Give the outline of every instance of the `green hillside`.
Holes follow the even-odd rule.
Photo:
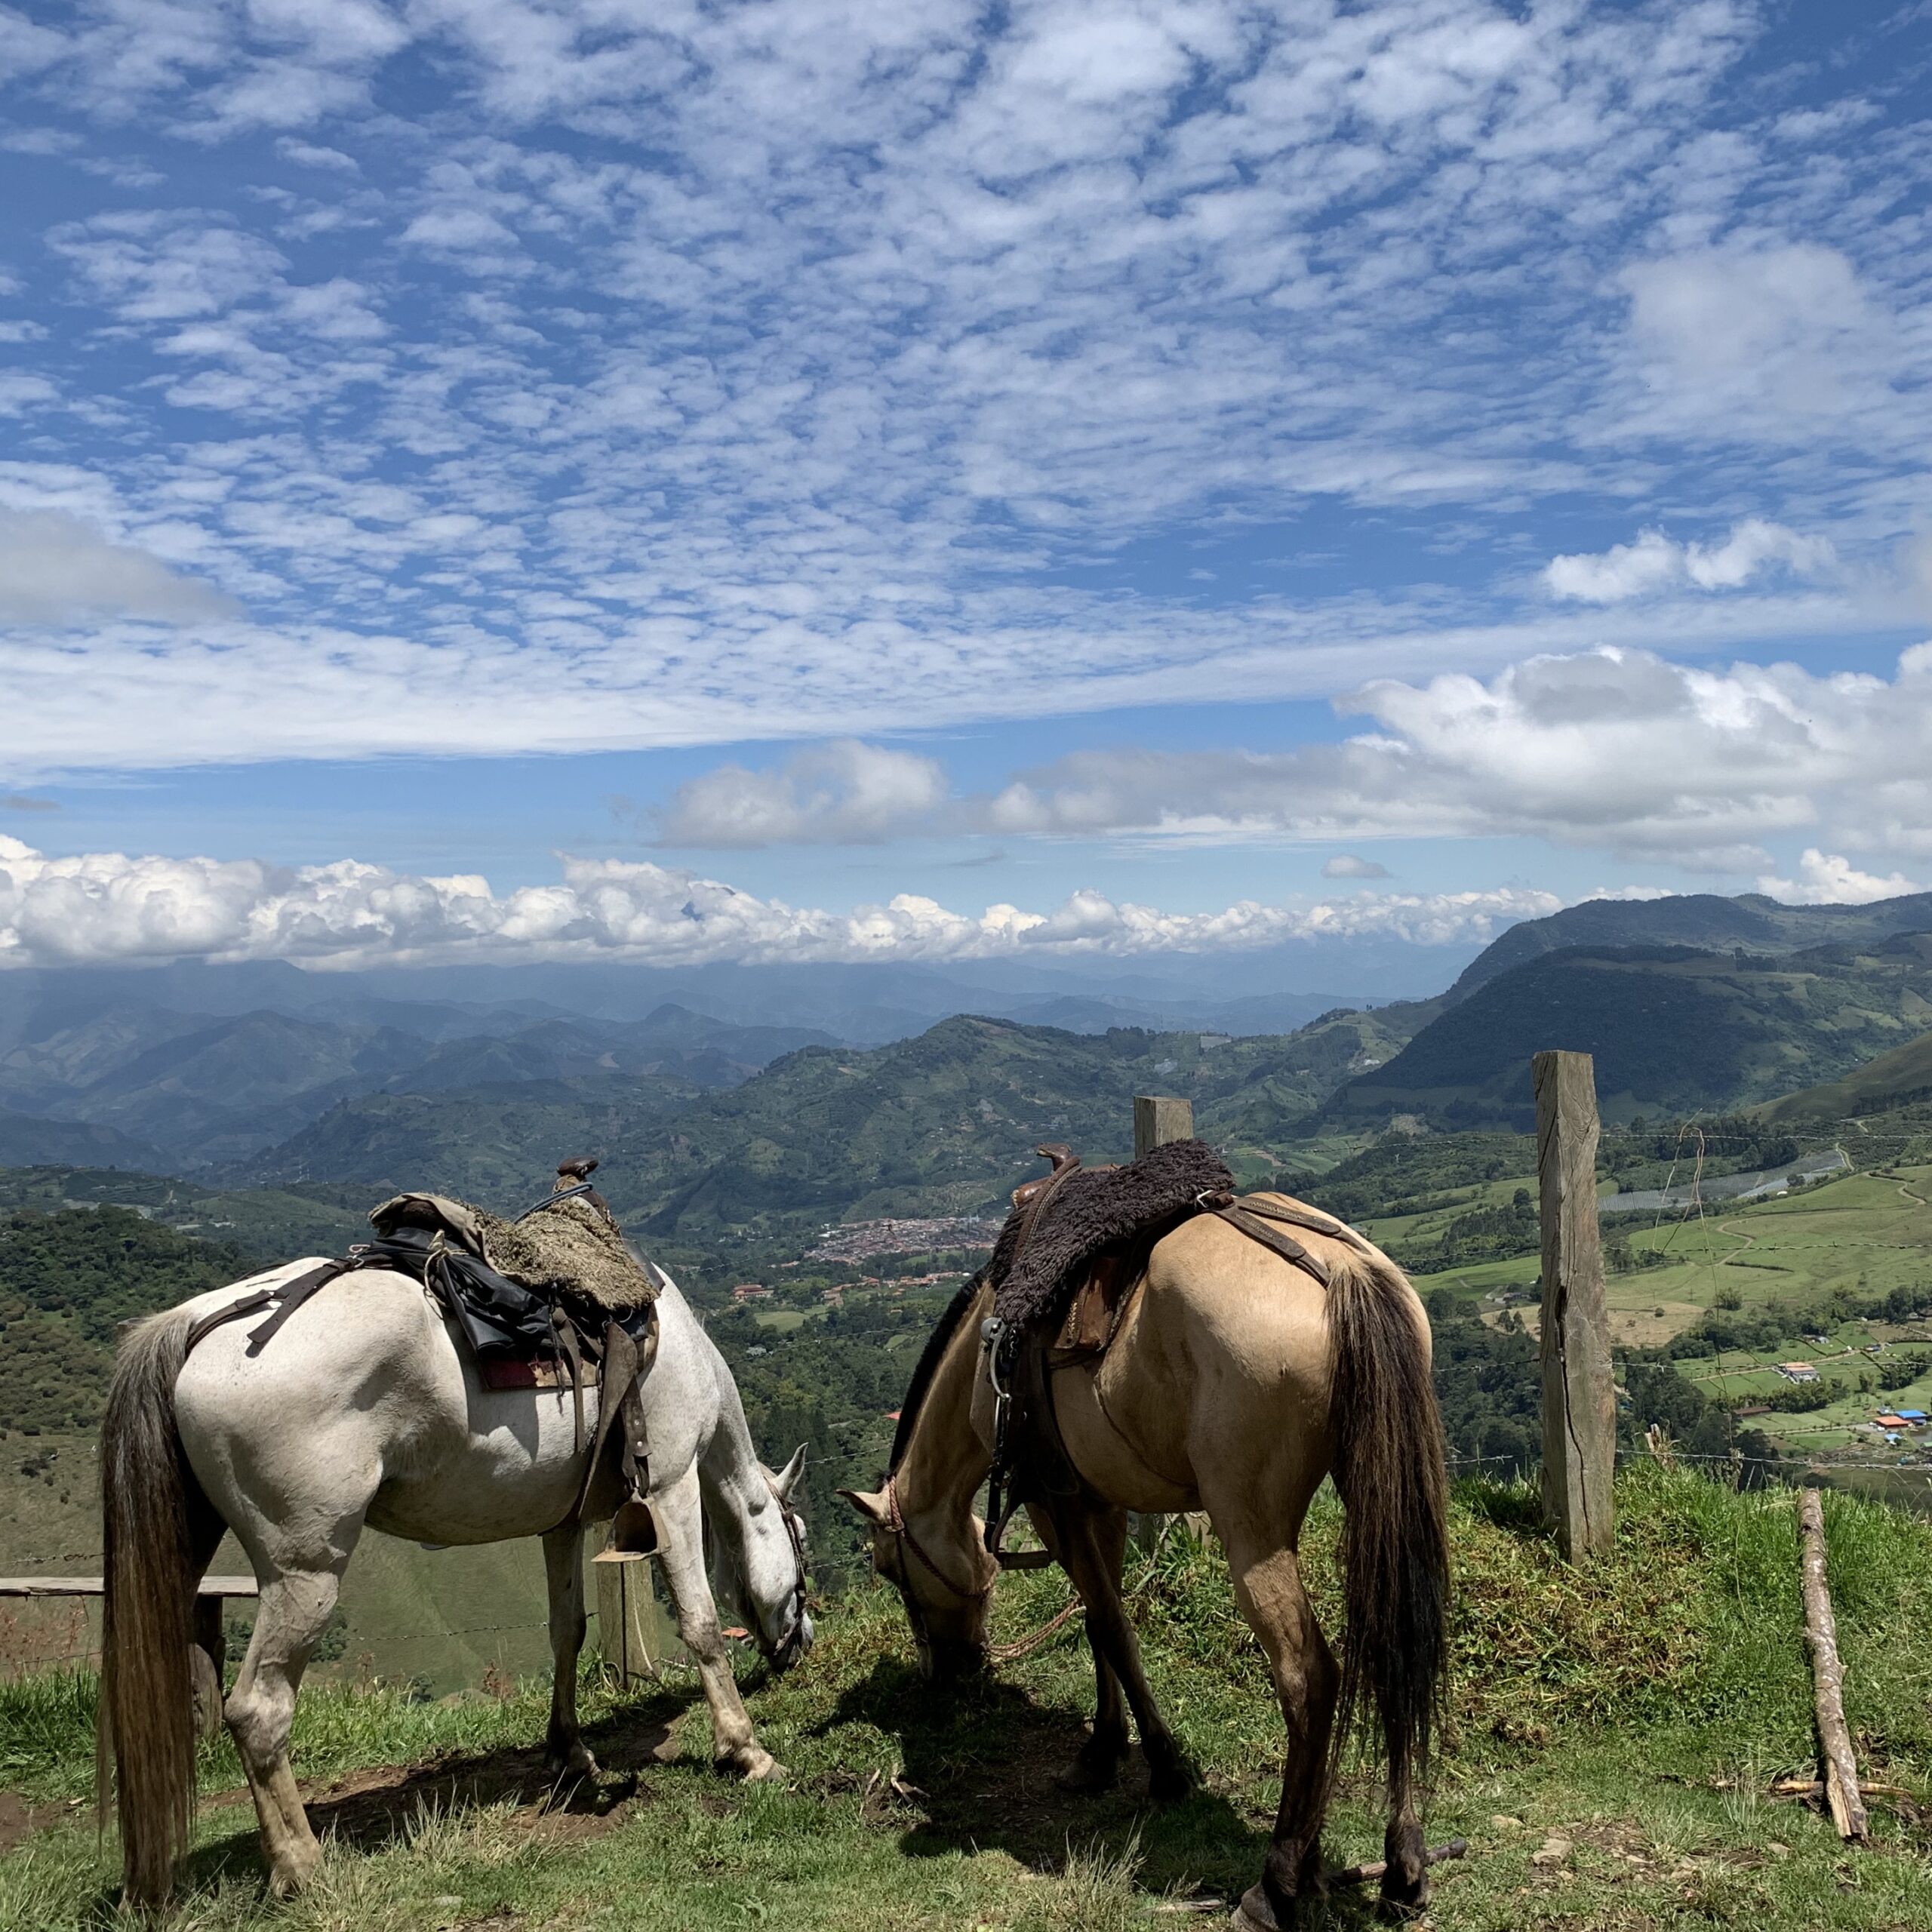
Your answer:
[[[686,1671],[623,1698],[592,1684],[586,1714],[605,1777],[600,1789],[550,1792],[537,1765],[542,1689],[445,1704],[348,1688],[306,1697],[297,1716],[295,1765],[328,1848],[318,1888],[290,1906],[263,1898],[253,1817],[226,1743],[205,1759],[205,1803],[177,1924],[214,1928],[380,1927],[390,1932],[601,1926],[620,1932],[779,1923],[808,1932],[1119,1932],[1193,1919],[1214,1924],[1259,1870],[1276,1795],[1282,1731],[1258,1650],[1237,1617],[1218,1550],[1171,1535],[1153,1558],[1131,1555],[1128,1583],[1152,1684],[1203,1782],[1189,1801],[1150,1810],[1137,1763],[1114,1794],[1073,1795],[1053,1780],[1081,1738],[1092,1678],[1075,1624],[981,1688],[941,1695],[919,1683],[903,1612],[883,1588],[825,1611],[818,1648],[784,1679],[741,1666],[753,1719],[791,1774],[782,1786],[733,1786],[711,1773],[703,1709]],[[1469,1857],[1441,1869],[1429,1922],[1441,1932],[1597,1932],[1745,1924],[1764,1932],[1897,1932],[1923,1925],[1932,1744],[1931,1526],[1851,1498],[1825,1499],[1850,1719],[1871,1786],[1876,1844],[1848,1851],[1824,1819],[1775,1792],[1777,1778],[1815,1764],[1789,1494],[1745,1496],[1650,1466],[1624,1472],[1615,1554],[1581,1571],[1560,1563],[1523,1488],[1460,1484],[1451,1516],[1456,1576],[1449,1726],[1429,1825],[1431,1840],[1466,1835]],[[113,1844],[98,1844],[88,1808],[93,1683],[85,1678],[37,1678],[0,1689],[0,1769],[17,1794],[15,1848],[0,1862],[0,1927],[80,1932],[112,1912]],[[1351,1774],[1329,1821],[1334,1862],[1377,1857],[1382,1838],[1371,1780]],[[1009,1641],[1038,1629],[1067,1598],[1051,1572],[1000,1583],[995,1634]],[[1336,1627],[1336,1509],[1323,1499],[1303,1543],[1304,1567],[1323,1620]],[[1373,1924],[1365,1909],[1346,1900],[1311,1916],[1312,1932]]]
[[[1932,1030],[1878,1055],[1838,1079],[1789,1094],[1761,1109],[1761,1118],[1780,1124],[1813,1120],[1845,1119],[1932,1102]]]
[[[1449,998],[1459,1000],[1490,980],[1549,952],[1577,947],[1688,947],[1716,952],[1777,955],[1823,946],[1863,949],[1900,934],[1932,931],[1932,894],[1907,894],[1861,906],[1787,905],[1760,894],[1739,895],[1672,894],[1647,900],[1589,900],[1540,919],[1521,921],[1502,933],[1460,975]]]
[[[281,1145],[225,1171],[228,1177],[250,1186],[358,1183],[374,1201],[401,1189],[428,1189],[508,1207],[540,1195],[558,1161],[617,1145],[645,1124],[679,1112],[715,1086],[656,1073],[571,1081],[536,1081],[446,1091],[432,1094],[380,1094],[346,1099]]]
[[[1011,1187],[1036,1171],[1035,1142],[1063,1140],[1094,1161],[1131,1153],[1132,1095],[1155,1090],[1192,1098],[1198,1130],[1254,1171],[1272,1171],[1277,1149],[1348,1071],[1394,1048],[1375,1014],[1346,1014],[1287,1036],[1217,1041],[1218,1036],[1118,1029],[1094,1037],[974,1017],[949,1020],[916,1038],[861,1054],[814,1050],[788,1057],[732,1092],[709,1097],[665,1124],[620,1139],[610,1152],[613,1204],[654,1232],[693,1236],[706,1227],[761,1226],[996,1207]]]
[[[1546,1048],[1586,1051],[1595,1056],[1598,1096],[1609,1117],[1660,1109],[1691,1112],[1760,1102],[1839,1075],[1932,1026],[1932,934],[1890,937],[1864,950],[1817,949],[1774,958],[1667,948],[1574,949],[1546,954],[1490,980],[1429,1023],[1393,1058],[1353,1078],[1330,1104],[1331,1118],[1364,1121],[1413,1112],[1447,1126],[1528,1125],[1533,1112],[1529,1068],[1532,1054]]]
[[[1291,1035],[1242,1038],[1119,1028],[1097,1036],[989,1019],[950,1019],[915,1038],[869,1051],[811,1048],[788,1055],[736,1088],[675,1097],[640,1084],[565,1094],[557,1087],[356,1100],[235,1174],[254,1183],[356,1180],[372,1187],[435,1186],[486,1200],[512,1201],[565,1154],[594,1150],[614,1208],[651,1235],[703,1238],[720,1230],[806,1230],[836,1219],[966,1211],[995,1203],[1038,1165],[1030,1151],[1040,1140],[1066,1140],[1093,1160],[1129,1152],[1133,1094],[1155,1090],[1192,1097],[1198,1126],[1254,1178],[1272,1174],[1284,1147],[1343,1080],[1400,1049],[1407,1010],[1331,1015]]]

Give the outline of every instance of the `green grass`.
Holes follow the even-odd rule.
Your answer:
[[[335,1828],[321,1884],[291,1907],[263,1901],[251,1812],[233,1801],[206,1803],[178,1923],[198,1928],[660,1927],[777,1924],[803,1928],[1123,1927],[1171,1922],[1158,1909],[1172,1897],[1236,1894],[1257,1874],[1275,1793],[1281,1734],[1257,1651],[1236,1617],[1218,1551],[1171,1535],[1154,1560],[1130,1558],[1150,1675],[1204,1782],[1185,1804],[1151,1810],[1137,1763],[1117,1794],[1071,1798],[1051,1779],[1080,1742],[1091,1672],[1071,1632],[984,1686],[943,1697],[919,1684],[897,1599],[868,1589],[828,1608],[814,1657],[786,1679],[746,1672],[749,1702],[766,1742],[791,1769],[785,1789],[743,1789],[711,1773],[703,1709],[685,1675],[629,1699],[595,1687],[586,1711],[608,1783],[546,1810],[531,1746],[542,1731],[541,1687],[445,1706],[337,1688],[305,1699],[297,1724],[297,1764],[319,1823]],[[1523,1489],[1463,1484],[1454,1504],[1458,1586],[1449,1731],[1429,1831],[1469,1837],[1471,1858],[1443,1872],[1432,1921],[1445,1932],[1750,1924],[1761,1932],[1890,1932],[1924,1924],[1932,1837],[1900,1814],[1912,1801],[1876,1799],[1878,1846],[1848,1854],[1818,1817],[1767,1795],[1774,1774],[1811,1764],[1808,1673],[1800,1643],[1792,1498],[1743,1497],[1650,1466],[1626,1472],[1614,1557],[1574,1571],[1556,1558]],[[1868,1777],[1924,1798],[1932,1771],[1932,1524],[1832,1494],[1825,1502],[1852,1721]],[[51,1820],[0,1863],[0,1925],[66,1931],[110,1916],[113,1878],[85,1814],[91,1680],[56,1677],[0,1690],[0,1775]],[[1377,1855],[1380,1829],[1367,1779],[1349,1775],[1328,1835],[1337,1862]],[[1049,1574],[1001,1583],[998,1635],[1034,1629],[1065,1599],[1065,1583]],[[1305,1553],[1323,1619],[1334,1628],[1336,1506],[1324,1499],[1312,1518]],[[207,1755],[208,1791],[232,1793],[237,1769],[226,1745]],[[1366,1914],[1343,1903],[1317,1922],[1365,1927]]]

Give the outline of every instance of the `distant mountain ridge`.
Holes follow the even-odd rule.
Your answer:
[[[1758,954],[1663,946],[1580,946],[1540,952],[1478,983],[1431,1020],[1389,1061],[1352,1078],[1327,1103],[1330,1118],[1361,1123],[1407,1114],[1442,1127],[1526,1126],[1533,1117],[1528,1063],[1535,1051],[1551,1048],[1590,1052],[1595,1058],[1597,1088],[1607,1111],[1701,1111],[1752,1104],[1830,1078],[1932,1028],[1932,934],[1909,931],[1858,943]]]
[[[1548,952],[1573,947],[1687,946],[1704,951],[1743,950],[1774,955],[1827,946],[1858,946],[1906,934],[1932,931],[1932,894],[1923,892],[1857,906],[1794,906],[1755,894],[1730,897],[1693,894],[1637,900],[1604,898],[1583,901],[1542,918],[1521,922],[1502,934],[1466,968],[1448,992],[1452,1001],[1465,997],[1499,975]]]

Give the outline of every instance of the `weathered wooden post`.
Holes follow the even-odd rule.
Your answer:
[[[1595,1168],[1599,1127],[1591,1055],[1549,1051],[1534,1055],[1532,1065],[1537,1112],[1541,1247],[1542,1484],[1544,1508],[1567,1559],[1608,1552],[1611,1546],[1616,1419],[1597,1204]]]
[[[642,1556],[592,1563],[596,1583],[599,1651],[607,1667],[624,1684],[635,1678],[657,1678],[660,1665],[672,1652],[681,1651],[654,1595],[650,1561]]]
[[[1158,1145],[1194,1137],[1192,1103],[1185,1098],[1137,1095],[1134,1097],[1134,1156],[1138,1159]]]
[[[1150,1152],[1155,1146],[1194,1137],[1192,1102],[1183,1097],[1136,1095],[1134,1100],[1134,1155],[1137,1159]],[[1168,1518],[1160,1514],[1143,1514],[1137,1518],[1134,1540],[1141,1549],[1152,1550]]]

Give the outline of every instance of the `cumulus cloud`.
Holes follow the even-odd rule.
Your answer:
[[[912,894],[845,913],[793,906],[686,872],[647,863],[565,858],[561,882],[497,895],[480,875],[409,876],[354,860],[284,871],[256,862],[100,854],[53,858],[0,834],[0,965],[78,964],[195,958],[223,961],[276,958],[342,966],[461,959],[517,960],[622,959],[653,964],[816,961],[964,960],[1016,955],[1121,955],[1252,947],[1314,938],[1380,937],[1427,945],[1486,940],[1509,924],[1555,910],[1561,902],[1549,894],[1520,888],[1426,895],[1370,895],[1295,906],[1244,901],[1213,914],[1172,914],[1084,891],[1044,915],[1001,903],[967,915]]]
[[[1558,598],[1604,605],[1689,587],[1706,591],[1739,589],[1771,567],[1781,565],[1797,575],[1811,575],[1829,569],[1836,558],[1829,540],[1803,536],[1776,523],[1752,518],[1736,524],[1724,542],[1710,545],[1674,541],[1660,530],[1646,530],[1632,544],[1616,546],[1604,553],[1558,555],[1546,566],[1543,577],[1552,594]]]
[[[1846,673],[1820,678],[1792,665],[1706,669],[1620,648],[1527,661],[1485,681],[1460,674],[1415,684],[1379,679],[1342,702],[1344,711],[1367,715],[1375,728],[1343,742],[1280,753],[1116,749],[1077,754],[1019,780],[983,804],[986,822],[1005,834],[1095,836],[1132,832],[1192,839],[1531,835],[1717,870],[1758,871],[1768,866],[1764,840],[1823,823],[1857,828],[1864,844],[1918,851],[1932,821],[1932,791],[1924,778],[1924,746],[1932,741],[1932,644],[1906,651],[1893,679]]]
[[[1344,713],[1367,715],[1372,728],[1343,740],[1281,752],[1116,746],[1072,754],[983,796],[954,794],[937,760],[848,740],[806,751],[763,773],[728,765],[683,786],[663,815],[661,844],[694,846],[866,843],[937,831],[1058,838],[1148,838],[1204,844],[1527,835],[1706,871],[1756,873],[1770,866],[1764,842],[1817,826],[1862,848],[1932,852],[1932,782],[1924,776],[1924,745],[1932,742],[1932,643],[1905,651],[1894,676],[1816,675],[1792,665],[1704,669],[1617,647],[1525,661],[1485,680],[1460,674],[1416,683],[1380,678],[1339,702]],[[1324,863],[1325,877],[1373,879],[1389,875],[1380,863],[1346,851]]]
[[[83,519],[60,510],[20,511],[0,508],[0,623],[63,626],[105,615],[175,624],[225,618],[237,614],[234,601],[208,584],[182,577],[153,554],[134,546],[112,541]]]
[[[1863,904],[1924,890],[1897,871],[1883,878],[1859,869],[1842,856],[1809,848],[1802,853],[1795,880],[1766,875],[1758,881],[1759,891],[1791,903],[1817,904]]]
[[[853,740],[841,740],[798,752],[771,771],[753,771],[734,764],[721,767],[681,786],[661,814],[657,842],[666,847],[740,848],[777,844],[874,843],[924,828],[946,801],[949,783],[943,767],[932,758]]]

